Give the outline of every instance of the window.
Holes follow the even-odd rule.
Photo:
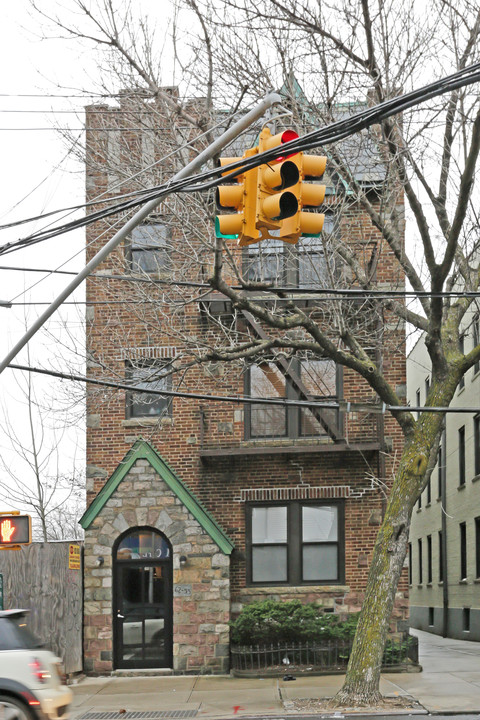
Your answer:
[[[480,475],[480,415],[476,415],[473,420],[474,424],[474,470],[475,476]]]
[[[475,521],[475,537],[476,559],[476,579],[480,578],[480,517],[476,517],[474,523]]]
[[[127,249],[128,259],[132,272],[138,272],[150,274],[158,274],[165,273],[170,267],[169,244],[169,228],[164,223],[153,223],[138,226],[132,230],[131,237]]]
[[[438,533],[439,563],[438,572],[439,570],[439,582],[443,582],[444,576],[444,557],[443,538],[443,534],[441,530]]]
[[[429,607],[428,610],[428,622],[429,626],[433,627],[434,625],[434,607]]]
[[[473,346],[475,347],[480,344],[480,314],[477,314],[473,320]],[[474,375],[480,371],[480,361],[477,361],[474,365]]]
[[[470,608],[469,608],[464,607],[462,613],[462,630],[465,632],[470,632]]]
[[[430,477],[427,482],[426,491],[426,500],[427,506],[431,504],[431,477]]]
[[[423,567],[422,546],[422,540],[418,538],[418,584],[422,584],[423,582]]]
[[[307,501],[284,504],[247,506],[248,582],[252,584],[268,584],[293,585],[343,582],[344,569],[344,531],[343,504],[337,503],[321,504]]]
[[[465,426],[461,426],[458,431],[458,448],[459,470],[459,486],[464,486],[465,482]]]
[[[425,380],[425,403],[428,404],[427,401],[428,395],[430,388],[430,378],[428,375],[427,378]]]
[[[409,585],[412,585],[413,578],[412,555],[412,545],[410,542],[408,545],[408,561],[409,565],[408,569],[409,581]]]
[[[465,335],[462,334],[459,338],[459,350],[462,355],[466,354],[465,353]],[[465,380],[464,376],[462,376],[459,382],[459,390],[463,389],[465,385]]]
[[[290,286],[310,288],[321,287],[327,287],[331,284],[329,272],[324,250],[324,238],[329,234],[333,234],[335,226],[333,214],[326,213],[321,237],[301,237],[297,244],[292,245],[276,238],[269,239],[259,243],[254,243],[248,246],[244,259],[244,276],[246,280],[253,282],[267,282],[279,285],[286,284]]]
[[[466,522],[461,522],[459,528],[460,526],[460,580],[464,582],[467,578],[467,556],[466,533]]]
[[[165,375],[166,363],[153,360],[141,360],[134,364],[129,362],[126,367],[126,375],[129,383],[137,386],[141,389],[156,390],[154,391],[171,390],[172,385],[171,375]],[[172,405],[172,398],[141,392],[127,391],[126,396],[126,418],[153,417],[163,417],[171,415]]]
[[[269,362],[253,365],[248,369],[246,377],[246,394],[253,397],[268,398],[285,398],[294,399],[302,396],[295,383],[295,378],[300,381],[306,393],[314,398],[334,402],[337,398],[337,369],[333,360],[319,358],[295,358],[290,361],[288,368]],[[281,406],[249,404],[245,408],[245,434],[247,438],[288,437],[292,438],[317,436],[328,434],[326,427],[338,428],[338,411],[326,409],[319,411],[295,407],[286,408]]]
[[[419,407],[421,406],[421,396],[420,389],[417,389],[416,392],[416,406]],[[420,417],[420,413],[418,410],[416,414],[418,420]]]
[[[431,535],[427,535],[427,583],[432,583],[432,539]]]
[[[442,489],[443,485],[442,481],[443,475],[443,455],[442,446],[441,443],[438,449],[437,462],[437,484],[438,488],[437,490],[438,498],[441,499],[442,497]]]

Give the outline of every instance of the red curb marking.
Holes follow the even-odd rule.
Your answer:
[[[233,706],[234,715],[236,715],[237,714],[239,710],[243,710],[245,709],[241,706]]]

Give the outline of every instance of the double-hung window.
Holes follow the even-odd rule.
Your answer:
[[[166,374],[166,361],[150,360],[143,360],[127,363],[126,374],[129,384],[139,389],[127,391],[126,398],[126,418],[155,417],[166,417],[171,415],[172,407],[172,396],[163,396],[155,393],[142,392],[142,390],[153,390],[159,392],[172,389],[171,375]]]
[[[480,476],[480,415],[476,415],[473,420],[474,426],[474,470],[475,476]]]
[[[466,466],[465,443],[465,426],[461,426],[458,431],[458,447],[459,477],[459,487],[463,487],[465,485],[466,475]]]
[[[476,314],[473,320],[473,348],[480,344],[480,314]],[[480,361],[477,361],[474,365],[474,375],[480,371]]]
[[[169,240],[170,234],[169,227],[165,224],[159,222],[140,225],[133,229],[131,235],[129,243],[127,247],[129,263],[132,272],[153,275],[165,273],[170,269],[170,244]]]
[[[288,503],[247,505],[247,528],[248,582],[253,585],[260,584],[292,585],[313,584],[334,584],[344,581],[344,527],[343,504],[339,502],[320,503],[313,501],[293,501]]]

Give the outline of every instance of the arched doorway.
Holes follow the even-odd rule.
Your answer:
[[[158,531],[148,527],[131,529],[119,537],[113,549],[113,613],[114,665],[115,669],[172,667],[173,606],[172,583],[172,548],[167,539]]]

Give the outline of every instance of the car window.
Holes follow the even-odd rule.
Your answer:
[[[42,647],[42,643],[28,630],[26,616],[18,616],[0,618],[0,650],[29,649]]]

